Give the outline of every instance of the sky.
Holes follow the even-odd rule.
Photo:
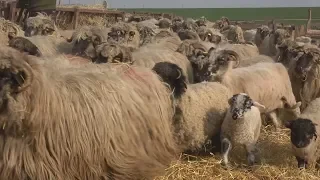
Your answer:
[[[223,8],[244,7],[320,7],[320,0],[107,0],[111,7],[112,8],[171,8]],[[69,4],[69,2],[72,4],[88,4],[101,3],[103,0],[61,0],[65,4]]]

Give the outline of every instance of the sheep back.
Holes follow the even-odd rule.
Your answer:
[[[177,135],[180,139],[180,143],[178,143],[188,150],[195,151],[201,149],[203,145],[207,144],[210,139],[220,131],[221,125],[227,109],[229,105],[228,104],[228,99],[231,95],[228,89],[224,86],[219,83],[211,82],[204,83],[190,84],[185,94],[181,98],[178,103],[178,106],[181,111],[180,113],[179,119],[175,121],[175,124]]]
[[[221,83],[227,86],[233,94],[242,93],[246,93],[255,101],[259,102],[267,108],[263,112],[269,112],[278,108],[283,108],[283,103],[282,99],[284,96],[290,107],[294,106],[296,104],[296,100],[293,94],[291,84],[288,73],[286,69],[282,64],[278,63],[259,63],[246,67],[231,69],[222,77]]]
[[[172,133],[172,125],[173,109],[170,97],[170,93],[160,80],[157,75],[147,68],[123,65],[103,64],[88,64],[77,67],[63,65],[49,61],[38,61],[31,59],[15,50],[6,48],[0,48],[0,64],[4,63],[11,68],[26,72],[24,89],[20,91],[13,98],[8,92],[8,99],[6,105],[7,111],[0,113],[0,122],[2,129],[0,136],[1,155],[0,162],[0,179],[9,179],[13,180],[26,179],[107,179],[111,178],[118,179],[152,179],[163,172],[176,157],[177,149]]]

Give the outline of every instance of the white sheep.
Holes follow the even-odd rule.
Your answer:
[[[293,154],[296,158],[299,168],[309,168],[307,167],[315,164],[316,168],[320,169],[320,138],[317,136],[320,132],[320,118],[319,120],[320,112],[319,110],[320,106],[320,98],[317,98],[310,103],[300,116],[296,119],[291,121],[286,121],[285,126],[291,130],[291,142],[292,146]]]
[[[227,88],[219,83],[213,82],[208,82],[192,84],[188,84],[186,90],[185,87],[184,80],[186,79],[182,72],[181,68],[174,64],[169,62],[162,62],[156,64],[153,69],[170,87],[175,97],[176,111],[174,121],[173,123],[178,143],[185,151],[194,152],[200,152],[208,149],[202,149],[208,144],[210,148],[210,140],[213,146],[216,142],[211,139],[215,136],[218,136],[220,131],[223,119],[225,116],[228,106],[228,98],[232,96]]]
[[[301,102],[297,103],[294,94],[293,95],[290,79],[287,71],[285,67],[280,63],[259,63],[246,67],[232,69],[233,65],[232,60],[228,64],[227,69],[221,68],[217,73],[212,75],[212,81],[216,81],[220,82],[227,87],[233,94],[242,93],[246,93],[255,101],[262,103],[266,107],[262,113],[268,113],[274,124],[277,130],[280,125],[275,111],[275,110],[282,109],[292,113],[294,117],[297,117],[300,112],[300,108]]]
[[[252,100],[249,95],[243,93],[232,95],[232,97],[228,101],[230,107],[227,111],[226,115],[223,121],[221,131],[221,142],[222,154],[223,158],[222,161],[222,165],[228,166],[229,163],[228,158],[230,151],[234,145],[243,145],[247,152],[247,160],[249,165],[253,165],[256,161],[256,157],[257,153],[256,143],[259,137],[260,133],[260,129],[262,124],[261,119],[260,112],[259,108],[264,109],[265,107],[257,102]]]

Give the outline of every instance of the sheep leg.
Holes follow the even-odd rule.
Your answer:
[[[316,162],[315,168],[318,169],[320,169],[320,157]]]
[[[257,152],[256,143],[252,143],[245,145],[245,146],[247,153],[247,157],[248,165],[250,166],[254,165],[255,162],[256,164],[256,156]]]
[[[276,131],[278,131],[280,126],[279,122],[276,112],[277,111],[273,111],[269,113],[269,116],[273,123],[276,129]]]
[[[221,164],[224,166],[228,166],[229,163],[228,158],[231,148],[232,150],[232,145],[229,139],[225,138],[224,137],[221,143],[221,148],[222,158],[223,156]]]
[[[298,163],[298,168],[302,169],[306,168],[306,161],[303,159],[297,156],[296,155],[296,159]]]

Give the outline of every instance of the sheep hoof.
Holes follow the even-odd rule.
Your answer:
[[[221,165],[224,169],[228,170],[226,169],[231,169],[231,167],[229,163],[221,162]]]

